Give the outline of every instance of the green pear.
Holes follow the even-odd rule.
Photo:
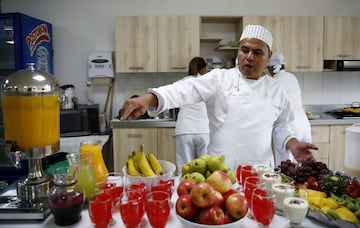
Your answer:
[[[194,172],[190,174],[190,178],[192,179],[197,183],[204,183],[206,180],[203,174],[198,172]]]
[[[193,173],[194,172],[198,172],[202,174],[205,174],[207,167],[207,162],[206,164],[205,160],[198,158],[194,159],[194,160],[190,162],[190,167]]]
[[[190,163],[186,163],[182,166],[181,171],[183,176],[184,175],[188,173],[191,173],[192,171],[190,165]]]
[[[207,169],[204,176],[207,178],[212,174],[212,170],[211,172],[209,169]]]
[[[212,156],[211,159],[208,160],[207,166],[210,171],[221,170],[224,168],[225,164],[224,165],[225,160],[225,156],[223,155],[215,155],[217,156]]]
[[[211,159],[212,156],[208,154],[203,154],[205,155],[201,155],[199,158],[203,160],[205,160],[206,164],[210,158]]]
[[[184,175],[182,175],[181,180],[189,179],[193,179],[191,177],[191,173],[187,173]]]

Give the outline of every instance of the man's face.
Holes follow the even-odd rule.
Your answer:
[[[256,80],[260,78],[270,59],[272,53],[269,50],[267,45],[263,41],[253,38],[248,39],[243,39],[240,43],[238,53],[238,62],[239,68],[241,73],[247,77],[248,79],[252,79]]]

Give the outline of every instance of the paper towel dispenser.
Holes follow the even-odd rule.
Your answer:
[[[88,77],[91,78],[101,78],[106,77],[110,78],[114,77],[113,60],[113,56],[112,51],[97,51],[89,54],[88,65]]]

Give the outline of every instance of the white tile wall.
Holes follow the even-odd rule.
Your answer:
[[[307,105],[328,104],[350,104],[354,101],[360,101],[360,72],[321,72],[303,73],[295,72],[294,74],[298,79],[300,87],[302,91],[303,103]],[[141,94],[146,92],[147,88],[160,86],[171,83],[183,77],[184,74],[180,73],[175,74],[173,73],[150,73],[146,74],[122,74],[116,77],[116,95],[114,98],[114,112],[120,109],[125,99],[134,94]]]

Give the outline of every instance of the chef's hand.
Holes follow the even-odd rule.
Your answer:
[[[149,106],[153,106],[157,107],[158,102],[157,98],[154,94],[150,93],[146,93],[145,95],[139,97],[133,98],[131,98],[125,101],[124,104],[122,108],[122,115],[120,119],[121,120],[131,120],[136,119],[145,113],[148,107]]]
[[[293,138],[288,141],[287,146],[291,151],[295,159],[299,162],[301,162],[309,160],[315,160],[311,150],[318,150],[318,148],[316,145],[309,143],[303,142],[299,142],[297,139]]]

